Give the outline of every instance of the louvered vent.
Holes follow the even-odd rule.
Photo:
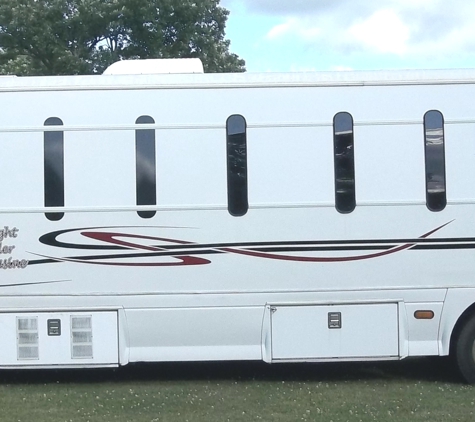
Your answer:
[[[38,322],[37,317],[17,317],[17,360],[35,360],[39,359],[38,332]]]
[[[93,355],[92,316],[71,316],[71,335],[72,355],[72,359],[92,359]]]

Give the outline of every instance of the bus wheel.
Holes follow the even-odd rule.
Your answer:
[[[475,317],[472,317],[463,327],[456,341],[455,350],[455,356],[458,367],[462,375],[468,383],[475,384]]]

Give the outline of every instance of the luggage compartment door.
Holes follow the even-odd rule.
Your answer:
[[[78,311],[56,312],[16,312],[0,313],[0,336],[2,340],[2,346],[0,350],[0,367],[16,367],[20,366],[37,367],[66,366],[118,366],[119,359],[118,338],[118,311]]]
[[[344,359],[387,358],[399,356],[398,303],[369,304],[313,305],[304,306],[280,305],[271,306],[271,320],[272,360],[309,360]]]

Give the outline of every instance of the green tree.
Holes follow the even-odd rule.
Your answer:
[[[229,51],[230,41],[225,39],[225,26],[229,12],[218,5],[220,0],[10,0],[0,0],[0,74],[35,75],[91,74],[102,73],[109,64],[122,59],[155,58],[182,58],[197,57],[201,59],[207,72],[226,72],[245,71],[243,60]]]

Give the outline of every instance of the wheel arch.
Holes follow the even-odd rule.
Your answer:
[[[438,338],[439,344],[439,355],[444,356],[449,355],[453,350],[455,342],[464,326],[467,324],[471,317],[475,317],[475,288],[451,288],[447,290],[440,321]]]
[[[449,355],[453,355],[455,349],[455,345],[458,339],[463,328],[471,319],[475,317],[475,301],[462,313],[456,322],[451,334],[450,338],[449,349]]]

